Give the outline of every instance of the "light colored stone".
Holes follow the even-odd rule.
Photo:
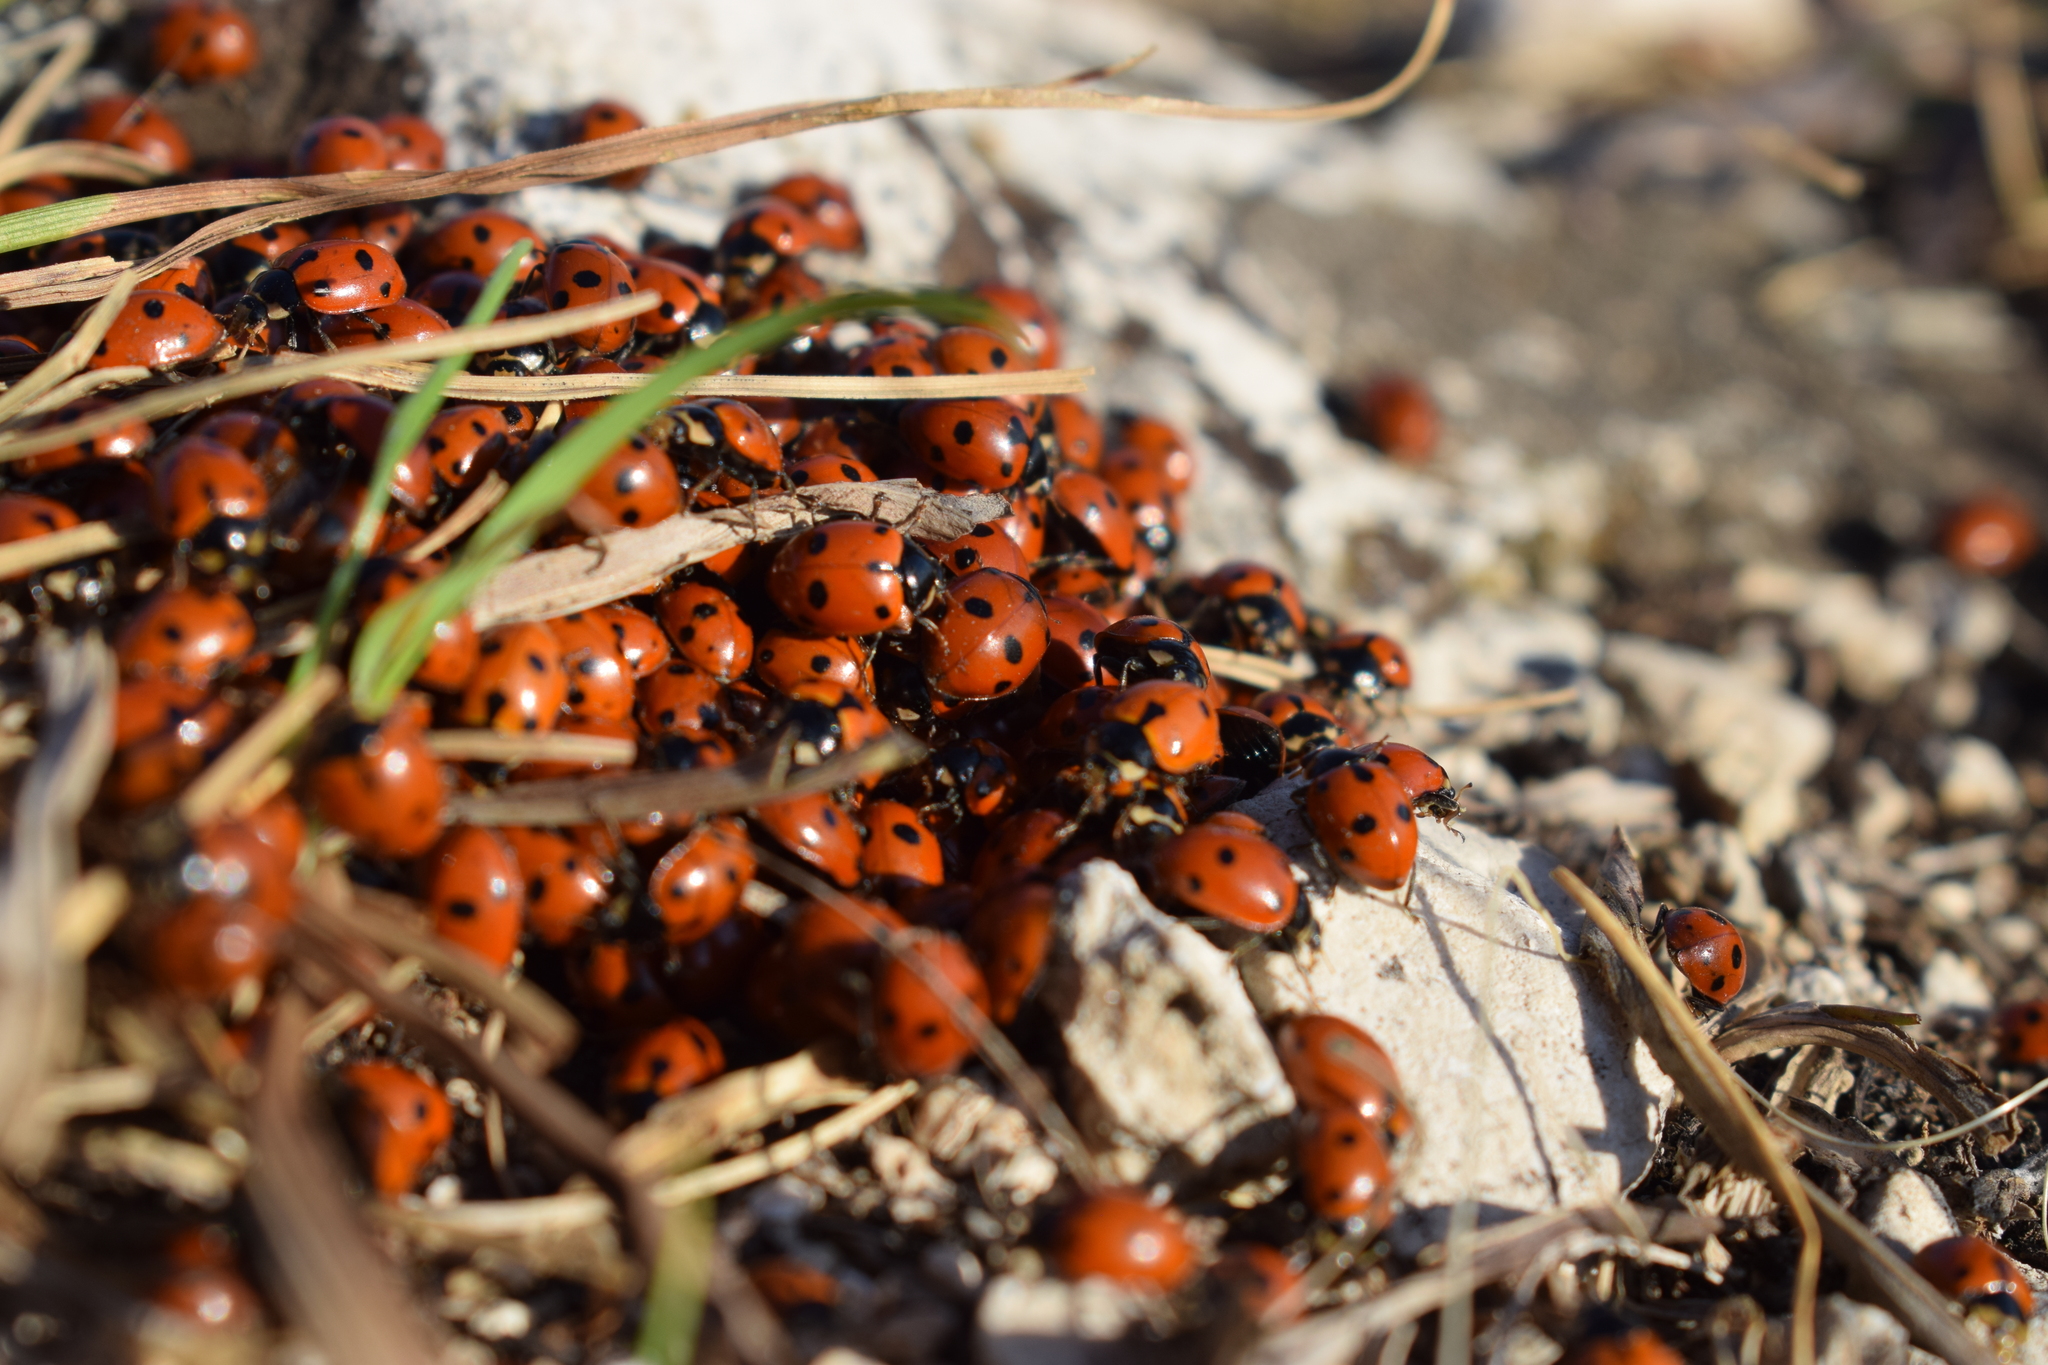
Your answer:
[[[1766,686],[1714,655],[1636,635],[1618,634],[1608,638],[1604,667],[1607,676],[1636,698],[1654,723],[1661,749],[1670,761],[1694,763],[1708,787],[1740,810],[1737,825],[1753,852],[1762,850],[1799,827],[1798,788],[1824,765],[1833,744],[1833,725],[1821,710],[1780,690]]]
[[[1628,831],[1668,830],[1677,828],[1676,794],[1670,786],[1658,783],[1622,780],[1604,768],[1584,767],[1522,787],[1522,804],[1525,815],[1539,823],[1552,825],[1581,824],[1603,832],[1616,826]]]
[[[1928,759],[1936,774],[1936,801],[1942,815],[1956,821],[1985,821],[2009,825],[2027,814],[2028,804],[2023,785],[2011,764],[1997,747],[1980,738],[1965,735],[1929,740]]]
[[[1932,883],[1922,892],[1921,907],[1929,920],[1937,926],[1953,928],[1968,922],[1977,915],[1977,902],[1970,884],[1955,880],[1944,880]]]
[[[1074,1283],[1052,1278],[1029,1280],[1013,1275],[999,1275],[990,1280],[977,1305],[974,1330],[974,1359],[982,1365],[1108,1365],[1128,1359],[1119,1342],[1145,1319],[1145,1303],[1107,1280],[1096,1278]]]
[[[1889,840],[1907,828],[1912,819],[1913,807],[1910,793],[1881,758],[1867,757],[1858,762],[1855,772],[1856,802],[1852,816],[1852,825],[1858,845],[1867,851],[1880,852]]]
[[[1036,1128],[1020,1108],[993,1095],[970,1077],[953,1076],[929,1084],[909,1106],[908,1137],[944,1171],[957,1179],[972,1179],[986,1198],[1016,1207],[1027,1207],[1052,1188],[1059,1176],[1059,1164],[1043,1145]]]
[[[1097,859],[1078,870],[1074,903],[1060,923],[1042,987],[1042,999],[1058,1024],[1083,1102],[1075,1106],[1102,1128],[1081,1117],[1084,1137],[1159,1152],[1176,1149],[1197,1165],[1208,1164],[1231,1139],[1248,1128],[1292,1111],[1295,1101],[1269,1041],[1227,955],[1188,926],[1152,908],[1125,868]]]
[[[1557,99],[1630,95],[1660,88],[1671,61],[1700,62],[1723,79],[1738,79],[1738,73],[1761,74],[1797,56],[1812,39],[1812,12],[1794,0],[1730,0],[1704,7],[1681,0],[1514,0],[1498,6],[1490,29],[1484,86]]]
[[[1919,1011],[1929,1018],[1951,1013],[1978,1014],[1989,1010],[1994,1002],[1992,991],[1976,961],[1944,948],[1936,951],[1921,974]]]
[[[1499,1209],[1536,1210],[1609,1198],[1635,1183],[1654,1153],[1670,1085],[1583,967],[1560,961],[1549,919],[1501,881],[1510,868],[1521,870],[1575,952],[1584,916],[1549,878],[1555,861],[1539,849],[1469,830],[1464,837],[1423,822],[1411,906],[1405,910],[1390,897],[1341,888],[1313,905],[1323,936],[1321,951],[1299,958],[1269,951],[1245,959],[1246,981],[1263,1012],[1314,1010],[1338,1015],[1369,1031],[1393,1057],[1420,1132],[1405,1151],[1397,1190],[1412,1214],[1396,1226],[1397,1241],[1425,1240],[1448,1206],[1465,1197]],[[1286,784],[1244,805],[1277,842],[1304,855],[1311,839]]]
[[[2044,942],[2041,928],[2031,919],[2021,914],[2008,914],[1992,919],[1985,927],[1987,940],[1995,950],[2007,958],[2016,961],[2030,956]]]
[[[1907,1259],[1930,1242],[1958,1234],[1955,1218],[1940,1190],[1928,1175],[1913,1169],[1897,1169],[1885,1175],[1877,1185],[1865,1192],[1857,1207],[1858,1214],[1874,1234]]]
[[[1815,1365],[1912,1365],[1915,1354],[1904,1326],[1882,1309],[1837,1293],[1823,1296],[1818,1302],[1815,1318]],[[1789,1359],[1789,1318],[1769,1319],[1762,1355],[1765,1365],[1779,1365]]]
[[[1407,701],[1416,708],[1456,705],[1510,694],[1576,686],[1581,692],[1576,703],[1541,711],[1512,712],[1437,720],[1409,716],[1407,736],[1429,750],[1465,745],[1493,749],[1554,735],[1582,740],[1595,755],[1610,751],[1619,739],[1621,703],[1595,672],[1601,656],[1602,631],[1588,613],[1537,600],[1511,606],[1477,598],[1439,619],[1403,634],[1416,682]]]
[[[1870,577],[1855,573],[1815,573],[1766,560],[1744,566],[1735,577],[1734,592],[1738,606],[1746,611],[1779,613],[1790,617],[1793,638],[1804,647],[1826,649],[1838,663],[1843,688],[1862,701],[1881,702],[1895,699],[1907,684],[1930,673],[1935,662],[1933,610],[1895,604],[1882,599]]]

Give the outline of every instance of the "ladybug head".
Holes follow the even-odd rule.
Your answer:
[[[270,269],[256,275],[250,283],[248,292],[267,307],[270,316],[275,317],[298,308],[302,301],[296,279],[290,271],[283,269]]]
[[[1257,652],[1283,657],[1291,655],[1299,645],[1299,635],[1284,602],[1274,594],[1255,594],[1234,599],[1228,604],[1227,611],[1232,632],[1243,647],[1249,647]]]
[[[905,606],[914,617],[922,615],[937,597],[946,577],[940,565],[913,542],[905,538],[901,557],[898,562]]]
[[[201,576],[224,579],[232,590],[239,592],[253,586],[262,559],[268,548],[268,530],[261,519],[214,517],[186,542],[190,566]]]

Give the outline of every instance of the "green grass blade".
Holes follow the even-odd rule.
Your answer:
[[[955,294],[858,290],[738,325],[703,348],[682,352],[640,388],[621,395],[569,431],[535,463],[470,537],[450,570],[417,587],[371,620],[358,637],[350,671],[351,696],[358,711],[366,717],[381,716],[430,650],[435,625],[458,614],[485,578],[524,551],[546,520],[561,510],[609,455],[668,406],[674,393],[689,381],[726,369],[748,354],[768,350],[820,321],[896,309],[912,309],[938,321],[986,323],[992,311],[981,299]]]
[[[697,1200],[669,1210],[649,1280],[634,1351],[635,1360],[650,1365],[690,1365],[701,1325],[710,1272],[715,1231],[710,1200]]]
[[[316,618],[313,644],[295,663],[288,688],[293,691],[309,683],[327,656],[337,621],[353,592],[390,500],[389,484],[397,465],[418,444],[439,407],[446,386],[467,368],[474,353],[460,352],[440,359],[420,388],[400,402],[388,421],[346,553],[328,583]],[[504,304],[533,244],[528,240],[513,247],[486,281],[462,325],[464,329],[486,326]]]
[[[118,194],[100,194],[21,210],[0,216],[0,253],[11,252],[35,245],[62,240],[84,230],[115,204]]]

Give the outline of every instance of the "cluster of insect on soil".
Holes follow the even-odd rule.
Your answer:
[[[806,262],[815,252],[859,252],[863,224],[847,191],[814,174],[792,175],[736,206],[717,241],[550,242],[508,212],[458,203],[391,203],[253,231],[191,259],[167,260],[123,304],[87,370],[148,371],[36,417],[30,432],[82,431],[4,465],[0,545],[103,522],[122,530],[118,549],[18,573],[5,584],[11,694],[32,698],[39,657],[65,637],[103,631],[119,671],[113,756],[84,835],[89,863],[121,868],[137,904],[90,965],[96,1046],[118,1052],[113,1019],[179,1019],[209,1041],[217,1080],[242,1076],[269,1046],[310,886],[340,871],[350,894],[495,977],[537,985],[567,1009],[581,1038],[553,1079],[617,1127],[630,1127],[729,1070],[814,1046],[860,1077],[934,1082],[1020,1048],[1026,1065],[1058,1066],[1036,985],[1068,908],[1067,872],[1110,857],[1133,870],[1161,906],[1232,946],[1262,936],[1313,942],[1304,882],[1334,878],[1397,896],[1414,870],[1417,820],[1459,815],[1445,770],[1424,752],[1371,738],[1375,706],[1397,699],[1412,679],[1400,644],[1307,610],[1287,579],[1243,562],[1176,576],[1173,559],[1194,458],[1173,427],[1140,413],[1104,417],[1066,393],[908,399],[680,398],[616,446],[541,528],[539,548],[568,548],[828,485],[907,479],[936,494],[1000,494],[1006,511],[944,538],[880,519],[816,516],[573,612],[477,623],[466,611],[442,620],[407,687],[386,710],[334,705],[275,763],[201,819],[183,801],[247,728],[290,697],[296,661],[404,609],[460,555],[488,505],[570,437],[603,403],[596,399],[450,401],[371,490],[396,396],[332,377],[151,421],[122,405],[164,383],[268,360],[433,338],[462,323],[501,265],[536,246],[498,320],[544,317],[649,291],[658,302],[638,313],[475,356],[473,374],[510,380],[647,373],[736,327],[831,299]],[[1372,1039],[1346,1020],[1307,1014],[1277,1024],[1274,1038],[1301,1110],[1290,1162],[1251,1207],[1197,1181],[1176,1192],[1063,1184],[1044,1212],[989,1205],[976,1239],[990,1264],[1035,1256],[1068,1279],[1105,1278],[1160,1297],[1162,1331],[1238,1316],[1284,1321],[1307,1307],[1303,1272],[1328,1249],[1353,1292],[1390,1268],[1360,1254],[1392,1213],[1395,1167],[1414,1126],[1392,1066]],[[415,1208],[562,1191],[580,1169],[425,1042],[367,1004],[334,1017],[308,1050],[364,1198]],[[278,1316],[251,1278],[238,1196],[221,1208],[166,1202],[132,1179],[66,1156],[27,1193],[50,1224],[52,1255],[73,1267],[113,1244],[124,1249],[122,1292],[207,1330],[250,1329]],[[906,308],[850,310],[739,360],[740,376],[912,380],[1054,370],[1062,358],[1056,315],[1028,289],[989,282],[928,316]],[[746,800],[536,826],[476,815],[527,784],[577,778],[594,792],[628,772],[763,774]],[[285,169],[293,175],[442,168],[442,142],[425,121],[324,118],[303,131]],[[635,1301],[610,1290],[528,1276],[521,1354],[581,1359],[634,1331]],[[228,5],[182,0],[161,15],[154,43],[164,79],[235,80],[257,58],[248,22]],[[63,131],[119,146],[180,177],[195,172],[174,123],[146,95],[85,104]],[[874,1275],[927,1244],[895,1226],[856,1181],[805,1225]],[[1742,939],[1705,910],[1686,910],[1663,926],[1673,959],[1707,1003],[1739,992],[1746,968]],[[832,1278],[762,1232],[735,1249],[754,1286],[789,1319],[831,1311]],[[99,230],[35,250],[25,264],[156,260],[203,216]],[[1297,774],[1322,866],[1296,866],[1232,805]],[[1420,459],[1437,438],[1428,394],[1411,382],[1383,382],[1361,409],[1389,451]],[[420,1018],[463,1039],[492,1028],[493,1005],[423,969],[395,985]],[[80,322],[76,306],[11,313],[0,360],[26,374]],[[1557,1324],[1584,1360],[1673,1358],[1653,1331]],[[339,640],[312,628],[319,596],[355,546],[369,551]],[[600,102],[564,120],[574,142],[594,142],[641,126],[624,106]],[[0,192],[0,211],[41,208],[92,190],[42,175]],[[1681,1116],[1648,1193],[1677,1194],[1696,1158]],[[906,731],[924,756],[894,771],[848,769],[844,760]],[[1872,1101],[1907,1136],[1919,1100],[1868,1076]],[[1637,1275],[1646,1304],[1705,1291],[1655,1267]],[[1781,1237],[1741,1263],[1767,1307]],[[194,1138],[190,1106],[131,1116],[167,1136]],[[1266,661],[1300,683],[1267,689],[1217,658]],[[2013,1296],[1997,1275],[1958,1282],[1960,1292]],[[802,783],[806,771],[840,763],[837,787]],[[87,1318],[92,1296],[43,1289]]]

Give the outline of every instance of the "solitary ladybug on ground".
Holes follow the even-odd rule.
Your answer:
[[[1741,992],[1746,979],[1747,955],[1740,932],[1722,915],[1704,908],[1667,908],[1659,917],[1655,933],[1664,939],[1671,957],[1696,992],[1717,1005],[1725,1005]]]

